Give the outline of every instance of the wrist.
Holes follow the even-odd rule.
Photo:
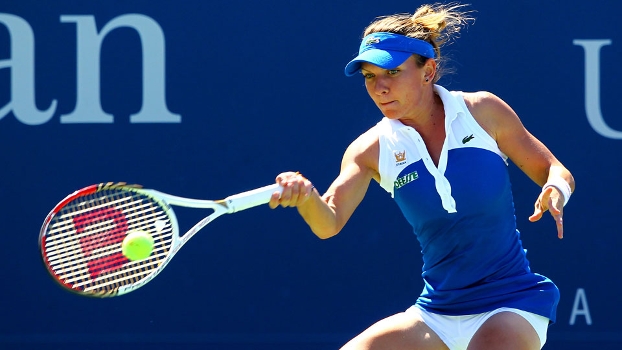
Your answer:
[[[555,187],[562,195],[564,199],[564,206],[567,204],[572,193],[570,186],[566,180],[559,176],[554,177],[548,179],[548,181],[543,185],[542,189],[543,191],[550,187]]]

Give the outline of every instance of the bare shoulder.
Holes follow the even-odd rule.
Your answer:
[[[491,92],[485,91],[463,93],[465,103],[469,110],[478,123],[494,138],[498,139],[499,133],[506,129],[523,128],[522,124],[513,109],[503,100]]]
[[[470,111],[481,112],[487,112],[491,110],[504,108],[509,106],[500,98],[494,94],[490,92],[486,91],[478,91],[476,92],[467,92],[463,93],[464,99],[466,104]]]
[[[376,125],[369,129],[354,140],[348,147],[344,154],[342,162],[342,168],[351,165],[355,165],[363,171],[370,171],[375,179],[379,179],[378,172],[379,143],[378,130],[378,126]]]

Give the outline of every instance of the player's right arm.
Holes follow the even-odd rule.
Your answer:
[[[279,205],[286,207],[297,207],[298,211],[314,233],[320,238],[324,239],[332,237],[341,231],[366,194],[371,179],[380,180],[377,170],[379,149],[378,138],[373,127],[350,144],[343,156],[340,173],[322,197],[314,188],[310,181],[301,174],[293,172],[285,172],[278,175],[276,181],[284,187],[280,197],[275,194],[269,204],[272,209]]]

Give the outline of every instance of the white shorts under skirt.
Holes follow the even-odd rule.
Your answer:
[[[412,306],[406,312],[414,312],[418,313],[426,324],[437,334],[450,350],[465,350],[475,333],[487,319],[496,314],[502,312],[512,312],[521,316],[531,324],[537,333],[540,339],[540,349],[545,345],[547,332],[549,323],[549,319],[545,317],[518,309],[510,308],[499,308],[492,311],[479,314],[458,316],[452,316],[432,313],[424,310],[416,306]]]

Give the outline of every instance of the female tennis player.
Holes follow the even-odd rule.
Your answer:
[[[531,221],[539,220],[547,210],[555,220],[559,238],[563,237],[563,208],[574,189],[574,180],[571,174],[544,145],[525,129],[515,112],[503,100],[489,92],[452,92],[436,84],[441,74],[441,46],[453,37],[471,19],[461,5],[422,5],[414,14],[398,14],[378,18],[365,29],[358,56],[348,63],[345,69],[346,76],[361,74],[368,93],[384,116],[377,124],[353,141],[343,156],[340,173],[324,195],[320,196],[309,180],[299,173],[285,172],[278,175],[275,181],[285,187],[280,197],[275,193],[269,207],[295,207],[316,235],[324,239],[336,235],[344,226],[364,196],[372,179],[378,182],[396,201],[420,242],[423,255],[424,290],[414,304],[402,312],[378,321],[346,344],[342,349],[530,349],[541,349],[545,343],[548,325],[555,321],[559,290],[550,279],[531,271],[516,226],[511,188],[507,168],[508,158],[543,189],[536,200]]]

